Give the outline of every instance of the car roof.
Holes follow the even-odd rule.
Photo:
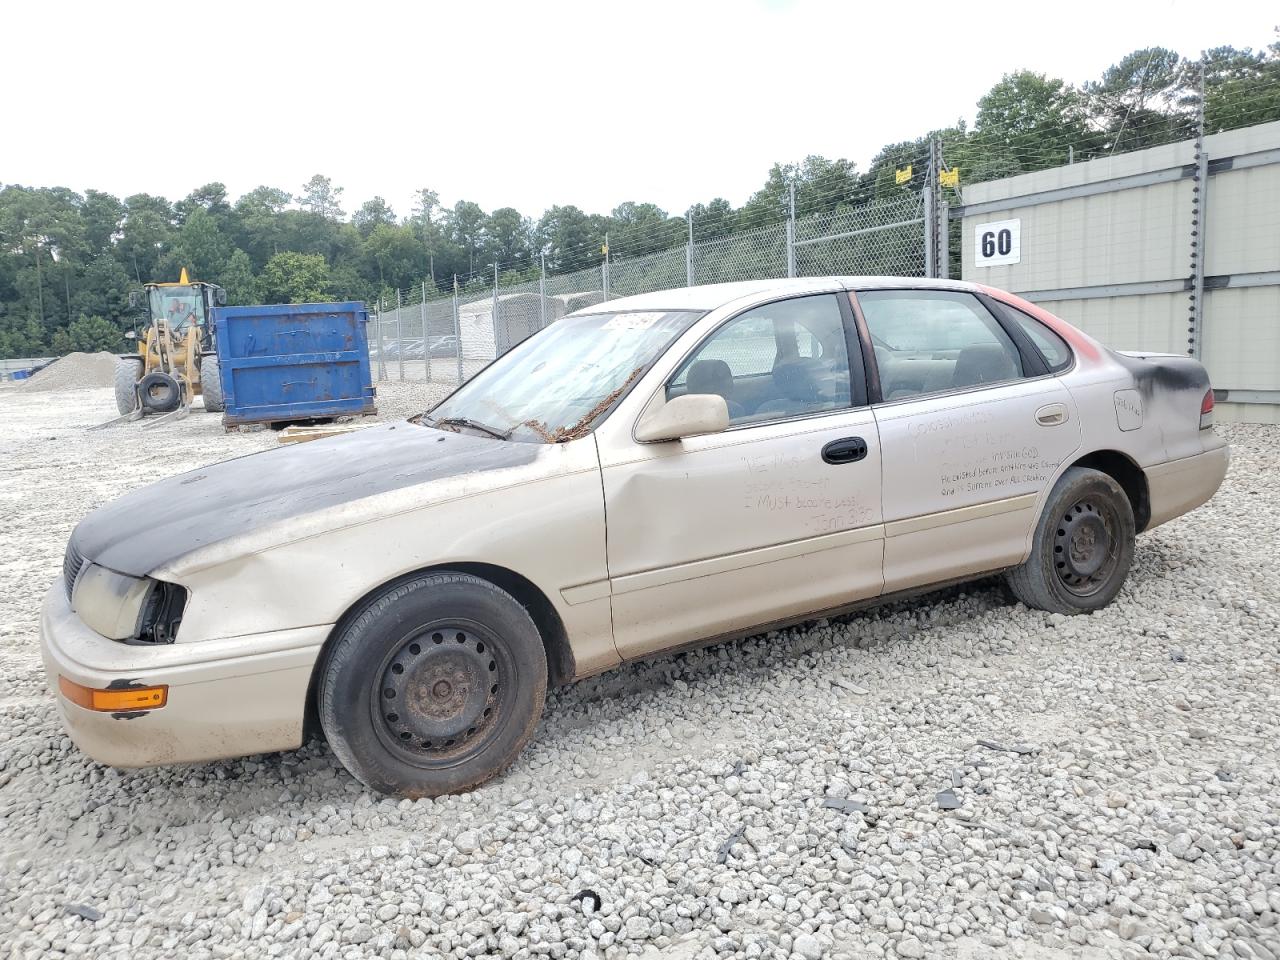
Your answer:
[[[670,311],[687,310],[710,311],[744,298],[774,295],[782,296],[832,290],[833,286],[856,290],[896,288],[911,288],[977,291],[978,287],[973,284],[960,281],[914,277],[870,276],[829,276],[825,277],[784,278],[713,284],[669,289],[614,299],[575,311],[572,315],[639,310],[657,310]]]

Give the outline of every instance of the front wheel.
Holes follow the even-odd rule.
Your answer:
[[[1120,485],[1109,475],[1093,469],[1072,466],[1056,482],[1038,524],[1031,554],[1026,562],[1008,573],[1007,580],[1015,596],[1027,606],[1061,614],[1087,613],[1108,605],[1122,588],[1133,559],[1135,544],[1135,523],[1130,502]]]
[[[542,712],[548,670],[540,634],[524,608],[512,596],[489,582],[467,574],[442,571],[403,582],[369,603],[341,632],[319,666],[318,709],[321,726],[335,754],[354,777],[377,791],[413,798],[463,792],[478,786],[509,767],[531,737]]]
[[[142,357],[122,357],[117,359],[114,374],[114,393],[119,413],[123,415],[132,413],[139,405],[137,386],[143,370]]]
[[[204,407],[207,412],[222,412],[226,409],[220,376],[219,360],[215,354],[206,354],[201,359],[200,370],[201,392],[203,397]]]

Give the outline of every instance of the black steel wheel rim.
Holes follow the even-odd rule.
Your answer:
[[[484,627],[472,621],[446,620],[416,628],[393,646],[374,675],[370,701],[374,729],[385,747],[403,761],[420,768],[443,769],[462,763],[483,751],[494,738],[505,720],[502,704],[505,685],[514,682],[514,663],[502,641]]]
[[[1055,531],[1053,552],[1055,572],[1061,585],[1076,597],[1090,597],[1104,588],[1110,581],[1119,563],[1121,550],[1119,516],[1108,501],[1094,497],[1084,497],[1074,503],[1059,517]]]

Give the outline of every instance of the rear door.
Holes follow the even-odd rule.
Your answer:
[[[879,382],[879,396],[873,406],[882,444],[886,592],[971,576],[1022,562],[1041,496],[1060,464],[1079,447],[1079,429],[1073,400],[1023,332],[1002,321],[974,293],[921,289],[862,291],[855,298],[869,337]]]

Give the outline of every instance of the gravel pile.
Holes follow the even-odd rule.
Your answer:
[[[1014,606],[992,581],[882,609],[627,668],[552,694],[537,738],[507,775],[473,795],[413,802],[389,800],[360,789],[319,742],[292,753],[175,769],[112,771],[85,760],[62,734],[38,667],[36,604],[59,567],[67,532],[85,510],[143,479],[274,444],[273,436],[206,430],[201,415],[123,440],[85,432],[82,405],[15,398],[0,428],[0,525],[0,718],[0,927],[6,956],[401,958],[435,956],[892,958],[1280,957],[1280,574],[1274,552],[1280,530],[1280,429],[1230,427],[1236,457],[1225,487],[1208,507],[1141,538],[1130,584],[1110,609],[1071,620]],[[417,403],[423,384],[382,389],[380,407]]]
[[[29,378],[20,385],[19,389],[25,392],[46,392],[112,386],[118,355],[106,352],[89,353],[73,352],[55,361]]]

